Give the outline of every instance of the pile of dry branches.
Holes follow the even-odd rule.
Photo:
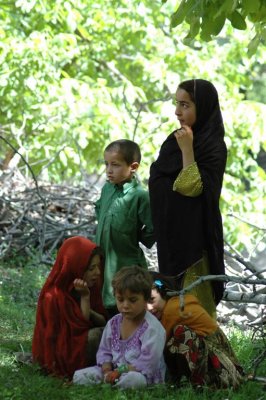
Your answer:
[[[14,253],[19,254],[28,254],[34,249],[36,253],[40,255],[40,262],[52,263],[52,257],[53,251],[59,247],[64,239],[70,236],[81,235],[91,238],[93,237],[95,228],[95,220],[93,203],[98,196],[98,191],[94,184],[87,187],[76,187],[69,185],[36,184],[36,182],[26,179],[17,170],[12,172],[4,171],[0,177],[0,236],[1,240],[0,245],[0,258],[5,258]]]

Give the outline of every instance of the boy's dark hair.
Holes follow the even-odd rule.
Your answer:
[[[143,294],[145,300],[148,301],[151,296],[151,290],[153,281],[151,276],[149,272],[145,268],[135,265],[127,267],[124,267],[117,272],[114,277],[112,281],[112,285],[114,294],[117,292],[123,294],[127,289],[133,293],[139,293]]]
[[[121,154],[128,165],[133,164],[131,163],[136,162],[140,163],[141,159],[141,152],[139,147],[138,144],[133,141],[126,139],[121,139],[112,142],[106,147],[104,151],[106,152],[115,150]]]

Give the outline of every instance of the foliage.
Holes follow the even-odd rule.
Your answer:
[[[205,41],[212,40],[213,37],[219,35],[228,20],[233,28],[240,30],[250,29],[248,21],[252,23],[252,30],[255,31],[255,35],[250,42],[248,46],[248,55],[254,54],[262,41],[265,45],[266,39],[266,5],[264,0],[244,0],[240,1],[228,0],[214,0],[210,1],[202,0],[197,1],[191,0],[182,0],[177,2],[178,4],[176,11],[171,14],[171,26],[175,27],[180,24],[184,23],[190,28],[184,40],[186,44],[192,44],[195,37],[199,34],[201,39]],[[169,0],[162,0],[162,3],[166,3]]]
[[[245,51],[254,33],[248,31],[236,31],[227,23],[218,37],[206,44],[198,35],[188,48],[182,41],[184,26],[178,25],[173,36],[171,29],[169,15],[170,1],[163,6],[159,0],[128,1],[122,0],[100,1],[82,0],[75,1],[19,0],[15,2],[3,3],[0,9],[0,60],[1,64],[0,85],[1,103],[0,124],[2,137],[10,143],[13,149],[0,137],[1,144],[0,157],[4,165],[19,166],[23,174],[30,175],[29,169],[14,149],[18,151],[30,165],[36,177],[55,182],[67,180],[80,184],[81,178],[88,173],[102,173],[105,167],[101,164],[103,149],[109,141],[124,137],[136,140],[141,146],[143,158],[140,174],[145,184],[149,173],[149,166],[156,156],[163,140],[177,124],[171,99],[179,81],[187,78],[200,77],[213,81],[219,92],[226,129],[226,137],[229,153],[221,205],[224,218],[226,239],[240,250],[247,246],[253,248],[260,237],[247,226],[242,229],[236,220],[226,217],[232,212],[256,223],[263,220],[266,196],[265,171],[257,162],[258,155],[266,151],[264,90],[256,90],[263,87],[263,67],[266,55],[260,46],[255,55],[249,58]],[[196,5],[213,7],[214,1],[196,1]],[[216,11],[227,10],[228,0]],[[250,236],[252,243],[247,243]]]
[[[0,388],[0,400],[34,400],[38,398],[45,400],[66,400],[70,399],[81,400],[99,399],[130,400],[136,400],[140,398],[144,400],[152,398],[157,399],[173,400],[177,397],[181,400],[188,400],[192,398],[196,400],[223,400],[227,398],[234,400],[244,400],[248,396],[253,399],[263,398],[262,388],[258,383],[252,382],[245,383],[236,393],[231,390],[218,390],[214,392],[206,388],[196,393],[191,387],[183,387],[178,389],[172,386],[157,386],[142,390],[119,391],[110,389],[109,386],[103,385],[89,388],[69,385],[62,381],[52,377],[42,375],[37,365],[21,365],[16,362],[14,353],[18,351],[30,351],[38,293],[48,273],[47,266],[37,265],[34,259],[21,259],[13,258],[8,263],[0,265],[1,282],[0,287],[0,312],[1,316],[0,325]],[[231,330],[230,339],[245,369],[249,372],[250,363],[262,349],[263,344],[257,339],[253,344],[249,332],[244,334],[236,329]],[[265,366],[261,365],[258,374],[265,375]]]

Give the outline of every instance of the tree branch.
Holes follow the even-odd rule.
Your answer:
[[[255,275],[263,279],[263,274],[262,276],[261,271],[256,271],[255,265],[250,262],[251,261],[247,261],[241,256],[236,254],[236,255],[231,254],[229,251],[225,250],[224,249],[224,254],[234,259],[243,265],[250,271]]]
[[[31,174],[34,181],[37,192],[38,195],[44,204],[45,207],[46,205],[46,199],[41,195],[38,184],[37,180],[33,171],[31,167],[22,154],[6,139],[1,135],[0,134],[0,139],[2,139],[7,145],[13,149],[13,151],[19,155],[23,161],[27,166]]]
[[[258,294],[256,290],[255,285],[266,285],[266,279],[258,279],[242,278],[234,276],[222,275],[207,275],[201,277],[195,281],[185,288],[178,291],[170,291],[166,294],[171,297],[176,296],[180,296],[181,310],[184,306],[184,300],[183,298],[184,294],[190,292],[193,288],[206,281],[217,281],[232,282],[244,284],[249,284],[253,285],[253,292],[247,293],[242,293],[229,291],[225,291],[223,298],[223,300],[227,301],[244,302],[250,302],[260,304],[266,304],[266,288],[265,290],[265,294]]]

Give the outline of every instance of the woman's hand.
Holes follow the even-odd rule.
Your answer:
[[[82,296],[88,296],[90,295],[90,291],[88,287],[87,282],[86,282],[82,279],[75,279],[73,283],[75,290]]]
[[[191,128],[187,125],[183,125],[182,128],[177,130],[174,134],[178,145],[182,153],[183,165],[183,169],[184,169],[190,165],[195,161],[194,157],[193,142],[193,132]]]
[[[180,129],[177,130],[174,134],[176,138],[178,145],[180,148],[182,152],[188,150],[192,148],[193,142],[193,132],[191,128],[187,125],[183,125]]]

